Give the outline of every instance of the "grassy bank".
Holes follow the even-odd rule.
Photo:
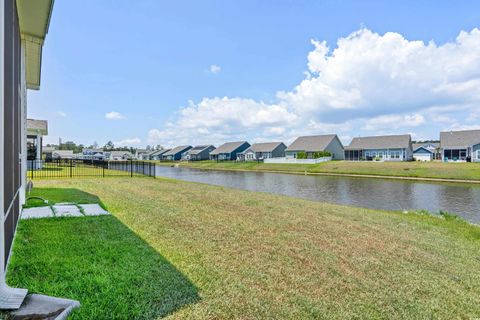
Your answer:
[[[21,221],[8,274],[9,285],[27,287],[32,291],[78,299],[84,306],[73,314],[75,319],[110,318],[122,319],[155,318],[167,315],[172,319],[203,318],[297,318],[428,319],[475,318],[480,314],[480,276],[477,271],[480,265],[480,228],[455,220],[446,220],[428,216],[371,210],[319,203],[285,197],[165,179],[135,178],[104,178],[36,182],[34,192],[59,202],[89,199],[101,203],[112,213],[113,217],[69,218]]]
[[[187,167],[209,169],[244,170],[271,171],[322,173],[367,175],[405,177],[445,179],[464,180],[480,180],[480,163],[453,163],[431,162],[362,162],[340,161],[333,161],[316,164],[272,164],[253,162],[227,162],[201,161],[199,162],[180,162],[179,165]],[[172,165],[172,163],[159,163],[165,165]]]

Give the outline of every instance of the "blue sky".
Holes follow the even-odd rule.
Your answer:
[[[480,123],[480,33],[477,29],[480,19],[480,2],[398,1],[195,1],[56,1],[49,32],[44,48],[41,91],[29,93],[29,117],[49,120],[48,142],[57,142],[59,137],[85,144],[97,142],[101,145],[112,139],[116,144],[139,146],[158,144],[166,146],[181,144],[219,143],[231,140],[265,141],[278,139],[289,143],[295,136],[307,134],[337,133],[347,145],[353,136],[385,134],[412,133],[415,139],[438,138],[439,130],[477,128]]]

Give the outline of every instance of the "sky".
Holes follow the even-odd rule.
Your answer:
[[[159,144],[166,147],[187,144],[219,144],[229,141],[246,140],[250,142],[279,141],[290,143],[296,136],[337,133],[346,146],[356,136],[410,133],[414,140],[438,139],[440,130],[480,129],[480,29],[480,1],[356,1],[250,0],[186,1],[69,0],[55,2],[50,28],[44,45],[41,90],[28,92],[28,117],[49,121],[49,134],[44,140],[47,144],[70,140],[87,145],[112,141],[118,146],[142,147]]]

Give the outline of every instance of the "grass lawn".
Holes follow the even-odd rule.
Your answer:
[[[208,169],[250,170],[256,170],[297,172],[324,173],[353,174],[359,174],[385,176],[449,179],[466,180],[480,180],[480,163],[453,163],[431,162],[362,162],[340,161],[333,161],[316,164],[271,164],[252,162],[227,162],[202,161],[198,162],[180,162],[180,166]],[[171,163],[160,163],[166,165],[171,165]]]
[[[138,178],[118,178],[90,179],[35,181],[35,193],[59,201],[82,201],[88,198],[103,204],[114,215],[110,217],[67,218],[21,221],[8,274],[8,284],[19,287],[27,287],[32,291],[81,300],[82,307],[74,313],[74,319],[118,319],[157,318],[167,315],[171,319],[230,318],[251,319],[255,318],[394,319],[472,319],[480,315],[480,228],[457,220],[446,220],[429,216],[346,207],[278,196],[166,179]]]

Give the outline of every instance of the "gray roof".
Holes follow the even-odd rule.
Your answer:
[[[432,145],[436,148],[438,148],[440,144],[439,142],[426,142],[422,143],[412,143],[412,149],[415,150],[419,148],[424,147],[428,145]]]
[[[66,157],[73,157],[73,150],[54,150],[52,153],[52,155],[57,155],[63,158]]]
[[[466,147],[475,145],[480,143],[480,130],[466,130],[462,131],[456,131],[440,132],[440,140],[441,140],[440,144],[442,148],[461,147]]]
[[[326,135],[303,136],[299,137],[284,151],[300,151],[311,152],[324,151],[325,149],[337,136],[336,134],[330,134]]]
[[[187,151],[185,150],[191,148],[191,146],[185,145],[183,146],[178,146],[170,150],[169,151],[164,153],[163,156],[168,156],[178,154],[176,153]]]
[[[159,149],[161,150],[157,150],[151,153],[150,152],[150,156],[157,156],[162,155],[171,150],[172,149]]]
[[[405,148],[409,148],[411,143],[411,137],[408,133],[407,135],[397,135],[379,136],[359,137],[353,138],[349,146],[344,149],[380,149]]]
[[[43,120],[27,119],[27,131],[43,134],[41,135],[47,135],[48,133],[48,124],[47,120]]]
[[[282,142],[270,142],[266,143],[256,143],[251,145],[246,151],[250,150],[253,152],[272,152],[280,145],[284,143]]]
[[[132,152],[126,151],[110,151],[110,156],[114,157],[126,155],[130,156],[134,156],[130,153]]]
[[[188,151],[188,154],[192,155],[196,155],[200,153],[206,149],[207,149],[214,146],[212,145],[199,145],[194,147]]]
[[[214,150],[209,154],[214,155],[216,155],[224,153],[231,153],[233,152],[241,146],[246,143],[248,144],[248,142],[244,141],[239,141],[237,142],[229,142],[225,143]]]

